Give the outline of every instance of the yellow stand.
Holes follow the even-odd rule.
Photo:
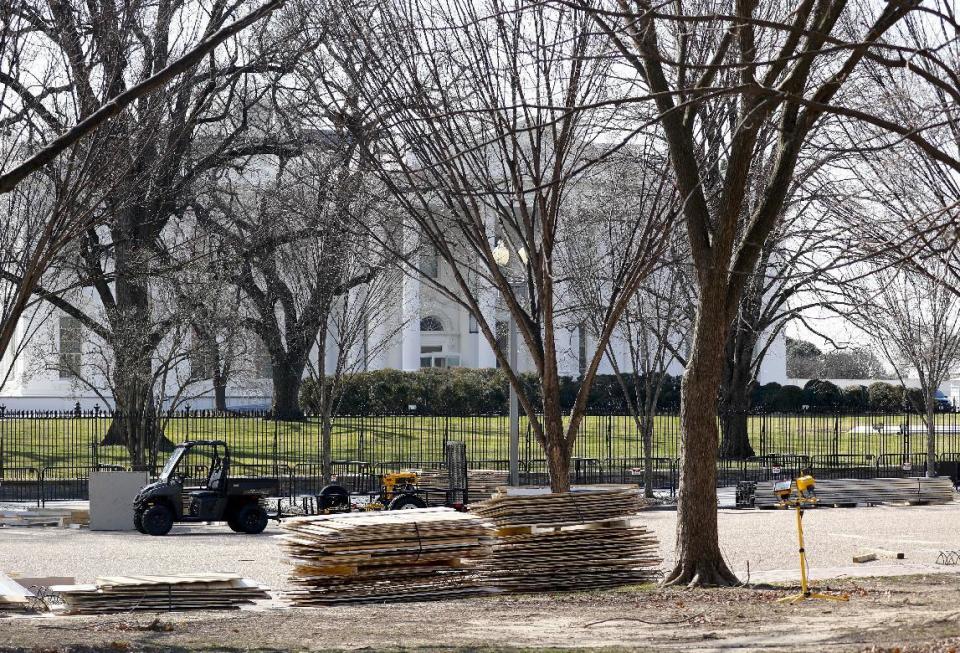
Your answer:
[[[810,599],[814,599],[838,601],[849,601],[848,595],[832,595],[819,593],[811,591],[808,584],[802,520],[803,510],[802,505],[806,503],[816,503],[816,498],[801,498],[783,501],[782,506],[795,506],[798,536],[801,578],[801,593],[782,598],[777,601],[781,603],[785,602],[794,603]]]

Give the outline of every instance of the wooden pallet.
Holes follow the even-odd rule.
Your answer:
[[[607,488],[601,488],[558,494],[550,493],[526,495],[515,495],[501,489],[489,500],[471,507],[471,512],[492,521],[499,527],[510,527],[548,525],[555,527],[582,524],[626,517],[634,515],[647,504],[636,486],[612,486]]]
[[[295,518],[283,522],[283,545],[293,564],[290,582],[297,588],[284,594],[291,603],[304,606],[377,601],[427,600],[476,595],[488,591],[470,571],[467,562],[484,558],[489,554],[494,541],[492,525],[479,517],[445,508],[429,508],[420,510],[338,514]]]
[[[475,503],[489,499],[501,487],[507,485],[509,476],[508,471],[498,470],[470,469],[467,471],[468,503]],[[418,470],[420,484],[429,487],[434,487],[446,490],[449,484],[448,471],[444,468],[434,470]],[[437,496],[429,495],[431,504],[442,505],[446,497],[438,493]]]
[[[83,585],[54,585],[49,589],[63,598],[68,613],[77,614],[95,614],[137,611],[167,611],[235,609],[269,597],[268,590],[255,582],[235,574],[214,573],[162,576],[125,576],[97,578],[95,584]]]
[[[579,493],[518,496],[501,493],[490,500],[473,508],[478,514],[487,516],[497,524],[497,540],[490,555],[477,569],[483,581],[503,591],[514,592],[564,591],[608,587],[649,581],[658,575],[660,563],[655,536],[643,527],[635,513],[644,505],[637,488],[616,487]]]
[[[949,477],[940,477],[932,478],[919,477],[913,478],[832,479],[816,480],[817,506],[850,506],[860,504],[938,504],[949,503],[954,500],[953,483]],[[778,500],[773,493],[773,481],[761,481],[756,484],[754,505],[759,508],[770,508],[777,507]],[[794,483],[794,497],[797,490]]]

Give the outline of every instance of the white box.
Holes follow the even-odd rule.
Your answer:
[[[147,472],[133,472],[103,471],[105,472],[90,472],[89,485],[90,515],[90,530],[113,531],[135,531],[133,520],[133,501],[138,491],[148,483]]]

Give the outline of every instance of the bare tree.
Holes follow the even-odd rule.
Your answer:
[[[874,271],[867,277],[859,277],[856,282],[842,285],[843,300],[836,304],[847,309],[843,314],[869,336],[894,368],[904,390],[908,390],[905,380],[906,370],[914,370],[919,377],[921,397],[916,399],[913,408],[922,415],[927,432],[927,476],[936,476],[936,429],[937,391],[960,363],[960,300],[943,273],[938,274],[936,268],[928,267],[926,275],[902,269],[884,268]]]
[[[361,141],[372,167],[406,213],[404,232],[410,241],[421,239],[435,249],[444,271],[435,277],[411,265],[431,289],[469,311],[506,373],[548,462],[553,491],[568,491],[570,456],[586,407],[587,396],[610,337],[636,289],[659,260],[672,214],[633,215],[616,224],[608,240],[618,245],[603,251],[610,281],[606,287],[596,351],[590,354],[578,395],[566,421],[560,400],[560,359],[557,332],[563,317],[565,286],[557,258],[565,240],[579,238],[585,227],[565,201],[574,191],[577,173],[610,149],[598,139],[605,129],[617,126],[615,111],[586,109],[613,93],[603,39],[586,17],[566,9],[511,0],[447,0],[443,2],[331,3],[332,26],[326,42],[346,81],[339,88],[331,85],[332,99],[340,103],[346,124],[364,125],[375,137]],[[537,378],[542,406],[526,390],[503,345],[497,340],[494,307],[498,294],[515,323]],[[359,113],[343,99],[351,97],[354,91],[367,111]]]
[[[77,222],[62,243],[80,237],[80,256],[75,258],[75,273],[100,301],[103,311],[84,320],[87,327],[127,345],[114,348],[113,377],[125,379],[115,384],[115,405],[126,417],[113,423],[104,442],[119,444],[153,438],[135,432],[140,424],[156,424],[151,414],[155,407],[152,360],[170,327],[163,322],[144,329],[143,317],[152,316],[151,281],[167,267],[162,234],[167,224],[185,212],[184,200],[192,183],[206,171],[260,151],[275,151],[280,145],[272,139],[251,140],[242,138],[257,116],[250,114],[294,53],[273,43],[269,29],[237,37],[242,28],[270,13],[280,2],[271,2],[235,21],[243,4],[215,3],[208,12],[191,0],[177,0],[156,11],[140,11],[137,7],[77,2],[20,3],[16,17],[35,37],[59,84],[45,91],[45,101],[60,111],[40,111],[28,88],[17,87],[21,102],[34,107],[35,120],[51,133],[76,120],[77,129],[111,116],[110,133],[96,135],[105,145],[87,145],[92,156],[113,172],[112,183],[101,196],[94,219]],[[168,80],[178,75],[177,84],[165,95],[146,93],[141,80]],[[145,330],[146,336],[133,342],[121,335]],[[192,26],[171,40],[170,33],[186,23]],[[8,174],[21,174],[23,165]]]
[[[565,241],[559,267],[569,273],[570,311],[595,340],[603,333],[604,304],[608,286],[616,281],[610,277],[608,252],[620,243],[607,241],[610,235],[621,236],[619,225],[633,215],[677,212],[679,207],[665,157],[657,153],[657,142],[650,138],[639,148],[627,148],[592,167],[586,178],[578,182],[577,191],[568,201],[585,226],[579,238]],[[606,342],[605,355],[624,397],[627,408],[642,439],[645,496],[653,497],[653,432],[660,394],[672,362],[685,363],[685,344],[692,315],[686,309],[692,305],[691,286],[685,272],[688,261],[684,244],[672,236],[670,252],[665,252],[660,266],[641,283],[627,305],[612,337]],[[619,345],[626,345],[626,360],[617,350]]]
[[[56,111],[63,106],[55,97],[69,85],[53,74],[38,75],[37,65],[24,66],[24,53],[28,42],[36,36],[55,34],[74,19],[65,5],[52,2],[51,12],[59,12],[60,20],[44,14],[42,6],[29,3],[3,3],[0,8],[0,120],[6,143],[1,155],[0,193],[9,193],[31,175],[66,155],[68,161],[79,162],[78,169],[89,169],[89,161],[112,162],[115,171],[117,162],[111,154],[118,132],[94,134],[100,127],[175,78],[188,71],[226,41],[280,6],[283,0],[272,0],[234,22],[222,21],[199,42],[176,58],[168,57],[155,60],[136,81],[124,89],[111,74],[105,72],[102,101],[98,102],[90,87],[74,125]],[[65,246],[101,218],[88,204],[80,210],[60,205],[51,210],[44,222],[31,232],[36,238],[24,243],[19,264],[15,269],[4,268],[4,280],[15,285],[15,293],[5,307],[0,324],[0,355],[6,353],[19,321],[34,294],[47,295],[40,285],[41,277]],[[83,40],[59,41],[70,49],[65,58],[75,63],[83,57]],[[74,79],[79,84],[89,84],[92,77],[88,74]],[[39,93],[22,75],[41,82]],[[82,142],[93,133],[93,142]],[[83,182],[77,188],[90,190]],[[13,126],[21,128],[14,136]]]
[[[681,417],[683,436],[675,568],[665,577],[665,584],[723,585],[737,582],[721,555],[717,537],[716,462],[719,441],[716,408],[727,339],[750,275],[755,271],[765,243],[780,221],[799,157],[827,111],[860,116],[842,105],[841,90],[883,36],[918,4],[914,2],[889,2],[873,11],[849,8],[844,0],[800,3],[796,8],[782,3],[735,2],[656,5],[646,0],[619,0],[610,12],[583,5],[626,62],[632,65],[655,98],[682,200],[684,218],[699,290],[696,325],[683,383]],[[904,136],[936,157],[943,154],[913,135]],[[773,127],[777,139],[767,148],[760,132]],[[716,110],[725,120],[719,124],[711,117]],[[910,130],[893,124],[889,128],[907,134]],[[748,202],[754,186],[756,201]],[[733,104],[733,114],[723,110]]]
[[[379,219],[373,208],[379,201],[355,164],[356,147],[333,131],[316,134],[314,149],[291,159],[254,159],[244,175],[222,172],[219,185],[196,197],[192,204],[201,227],[221,241],[222,264],[233,272],[229,279],[240,289],[250,309],[243,322],[264,344],[272,360],[273,416],[282,419],[303,419],[299,401],[300,387],[319,333],[323,343],[340,299],[371,282],[388,267],[389,255],[370,238],[369,231]],[[300,140],[311,140],[306,133]]]

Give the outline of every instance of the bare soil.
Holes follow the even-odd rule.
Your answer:
[[[904,653],[960,650],[960,574],[934,574],[922,576],[838,580],[820,588],[849,593],[849,603],[808,601],[791,606],[775,602],[797,588],[767,586],[709,590],[661,589],[641,585],[612,591],[528,596],[503,596],[444,602],[292,609],[273,606],[235,612],[173,613],[106,616],[53,616],[0,619],[0,651],[334,651],[347,650],[402,651],[439,651],[562,650],[585,648],[620,651],[884,651]]]

